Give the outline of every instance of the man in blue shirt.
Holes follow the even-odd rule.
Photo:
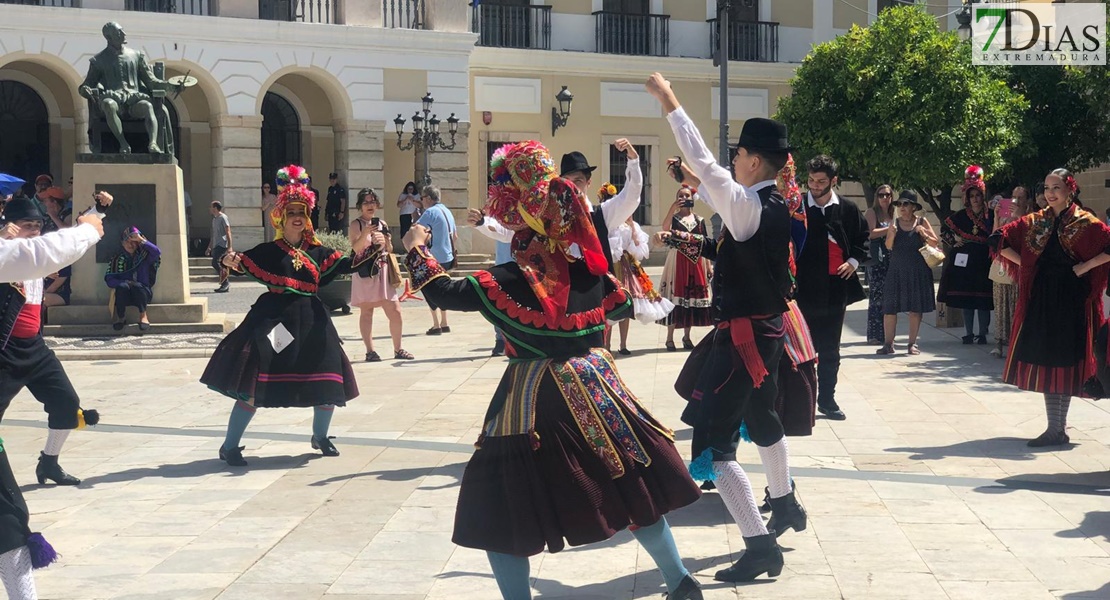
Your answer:
[[[424,211],[417,223],[428,228],[432,233],[430,251],[441,266],[449,271],[455,266],[455,250],[454,241],[457,235],[455,220],[450,210],[440,203],[441,193],[439,187],[428,185],[421,192],[421,201]],[[432,314],[433,326],[426,333],[431,336],[450,332],[446,312],[435,305],[431,300],[427,301]]]

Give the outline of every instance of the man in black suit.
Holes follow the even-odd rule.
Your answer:
[[[856,272],[860,262],[868,257],[868,230],[861,212],[854,203],[840,199],[832,190],[838,182],[838,164],[828,155],[818,155],[808,162],[808,182],[807,211],[808,231],[807,240],[797,262],[796,298],[809,326],[818,356],[818,410],[829,419],[843,420],[847,417],[836,402],[835,395],[840,363],[840,344],[847,305],[867,298]]]

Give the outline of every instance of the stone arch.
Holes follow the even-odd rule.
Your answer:
[[[308,67],[290,66],[276,71],[270,75],[260,88],[260,92],[256,98],[256,114],[260,114],[264,94],[276,83],[280,83],[301,96],[301,90],[307,90],[314,86],[322,95],[330,111],[330,119],[351,119],[353,114],[353,105],[345,87],[334,75],[322,69],[315,67]],[[317,123],[313,122],[312,125],[322,125],[325,123]],[[305,85],[306,81],[312,85]],[[314,109],[321,108],[313,106]]]
[[[64,186],[71,173],[76,154],[85,141],[83,133],[87,119],[87,109],[83,100],[77,93],[76,89],[80,79],[71,66],[50,55],[32,56],[21,53],[14,53],[0,57],[0,81],[14,82],[9,87],[9,92],[16,93],[20,90],[28,90],[38,97],[46,111],[47,123],[41,133],[42,141],[35,144],[45,147],[36,149],[35,169],[46,170],[52,173],[57,183]],[[0,144],[13,144],[19,141],[10,142],[0,139]]]

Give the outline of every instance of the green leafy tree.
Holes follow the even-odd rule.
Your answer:
[[[1104,67],[1017,66],[1008,68],[1007,84],[1029,102],[1021,123],[1021,138],[1027,142],[1008,150],[1003,156],[1012,168],[990,179],[993,189],[1006,190],[1018,184],[1029,185],[1041,180],[1052,168],[1065,167],[1074,172],[1080,172],[1110,161],[1110,71]]]
[[[939,31],[937,20],[920,7],[898,7],[884,10],[870,28],[853,27],[848,33],[814,48],[791,79],[792,95],[781,100],[777,117],[788,125],[792,144],[799,148],[796,158],[803,159],[819,153],[829,154],[841,162],[844,179],[860,181],[868,188],[887,182],[899,188],[914,188],[941,219],[952,213],[952,188],[962,180],[965,167],[977,163],[990,174],[1004,171],[1006,153],[1022,143],[1021,119],[1028,103],[1006,83],[1004,69],[971,67],[971,45],[961,42],[955,33]]]

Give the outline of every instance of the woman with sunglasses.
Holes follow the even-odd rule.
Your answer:
[[[894,215],[893,196],[893,188],[888,184],[882,184],[876,191],[874,206],[866,212],[865,216],[870,233],[869,240],[870,265],[867,270],[867,279],[869,295],[866,336],[869,344],[880,345],[885,340],[883,325],[883,304],[884,284],[888,268],[888,250],[882,242],[889,230]]]
[[[899,312],[909,312],[909,340],[907,346],[907,354],[914,355],[921,354],[916,342],[924,314],[933,312],[935,308],[932,271],[919,251],[923,245],[938,246],[939,240],[926,218],[914,215],[922,208],[915,193],[904,189],[895,203],[897,219],[892,222],[885,237],[884,245],[888,252],[888,266],[882,307],[884,315],[884,345],[876,354],[885,355],[895,354],[894,343]]]

